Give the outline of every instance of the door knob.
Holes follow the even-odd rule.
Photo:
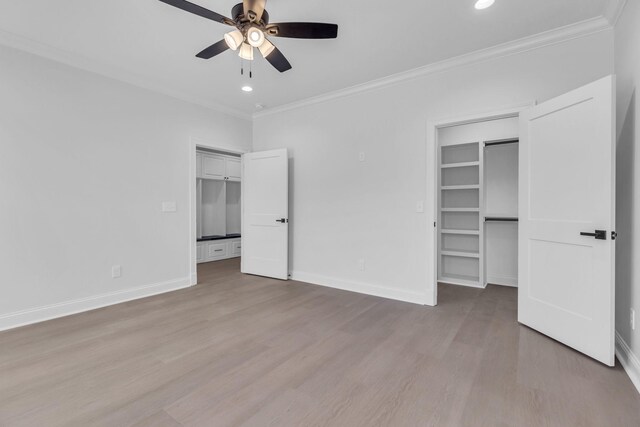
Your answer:
[[[607,240],[606,234],[606,230],[597,230],[593,233],[585,232],[581,232],[580,235],[582,236],[595,237],[595,239],[600,240]]]

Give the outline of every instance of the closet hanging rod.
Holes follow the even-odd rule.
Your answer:
[[[517,218],[507,218],[489,217],[485,217],[485,222],[518,222],[519,219]]]
[[[485,147],[501,145],[510,144],[515,144],[519,143],[519,139],[515,138],[517,139],[500,140],[496,141],[489,141],[484,143]]]

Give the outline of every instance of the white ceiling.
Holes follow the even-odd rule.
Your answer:
[[[272,39],[293,65],[293,70],[279,74],[261,57],[254,61],[253,94],[244,93],[239,89],[249,78],[240,76],[240,61],[235,52],[229,51],[206,62],[195,57],[196,53],[220,39],[229,27],[190,14],[155,0],[0,0],[0,29],[27,41],[42,44],[39,50],[51,48],[61,56],[81,64],[91,63],[93,69],[103,67],[113,74],[147,82],[149,86],[208,104],[220,105],[248,114],[256,111],[256,104],[275,107],[355,85],[471,52],[603,15],[611,0],[498,0],[492,8],[482,11],[474,10],[475,0],[409,0],[403,3],[390,0],[269,0],[267,6],[272,22],[301,21],[330,22],[340,24],[339,35],[337,40],[314,40]],[[190,0],[226,16],[238,0]]]

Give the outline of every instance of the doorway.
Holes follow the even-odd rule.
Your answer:
[[[433,301],[437,305],[438,283],[444,283],[484,289],[489,284],[517,287],[518,249],[518,163],[519,115],[528,105],[497,112],[431,123],[434,177],[434,235],[433,248],[435,257]]]
[[[230,270],[239,271],[242,246],[241,221],[242,203],[241,190],[242,152],[217,147],[198,141],[193,141],[190,146],[191,170],[189,177],[189,185],[191,192],[190,261],[192,272],[192,285],[198,284],[198,275],[204,274],[209,278],[223,275]]]

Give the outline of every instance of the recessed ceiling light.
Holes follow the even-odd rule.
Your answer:
[[[242,89],[242,91],[247,92],[252,92],[253,90],[254,89],[250,86],[244,86],[240,89]]]
[[[491,7],[495,2],[495,0],[478,0],[475,5],[475,8],[479,10],[485,9]]]

